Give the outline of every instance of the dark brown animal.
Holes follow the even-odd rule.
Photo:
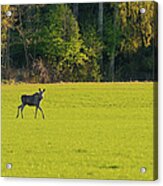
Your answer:
[[[37,117],[37,113],[38,109],[40,110],[42,114],[42,118],[44,119],[45,118],[42,108],[40,106],[40,102],[43,98],[43,94],[45,91],[45,89],[41,90],[39,87],[39,92],[36,93],[32,95],[22,95],[21,98],[22,104],[19,106],[18,107],[17,115],[16,118],[20,117],[19,116],[19,110],[21,110],[21,115],[23,119],[23,110],[26,105],[33,106],[37,107],[36,108],[35,113],[35,118]]]

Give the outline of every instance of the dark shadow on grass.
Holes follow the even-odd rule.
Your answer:
[[[78,153],[87,153],[87,150],[83,149],[76,149],[75,152]]]
[[[116,165],[102,165],[98,167],[101,169],[119,169],[120,167]]]

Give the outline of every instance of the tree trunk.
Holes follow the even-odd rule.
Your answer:
[[[74,3],[73,6],[73,13],[78,20],[78,3]]]
[[[98,32],[101,38],[102,41],[103,39],[103,3],[99,3],[99,8],[98,23]],[[103,53],[101,52],[100,60],[100,64],[102,72],[103,72],[104,68],[103,70]]]
[[[21,8],[19,7],[18,7],[19,21],[19,27],[18,25],[17,29],[19,33],[22,38],[24,50],[26,63],[26,67],[29,71],[29,66],[28,51],[28,46],[26,41],[25,34],[23,29],[23,25],[21,12]]]
[[[117,26],[117,22],[118,8],[116,4],[115,3],[114,10],[113,25],[113,47],[111,57],[110,67],[111,81],[114,82],[115,80],[115,56],[116,54],[115,55],[116,49],[116,41],[117,43],[116,39],[117,29],[116,31]]]
[[[113,83],[115,80],[115,73],[114,75],[115,71],[115,48],[114,46],[111,56],[110,68],[111,80]]]

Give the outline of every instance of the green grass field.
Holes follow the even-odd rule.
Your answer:
[[[36,84],[2,85],[2,176],[29,177],[44,177],[67,178],[84,178],[107,179],[128,179],[153,180],[153,99],[153,83],[140,83],[98,83]],[[24,120],[20,117],[16,120],[17,106],[21,104],[20,98],[22,94],[31,94],[36,92],[40,88],[47,88],[41,104],[45,114],[45,120],[43,120],[40,112],[38,110],[38,118],[34,119],[35,107],[25,107],[24,112]],[[141,167],[147,167],[147,172],[143,174],[139,172]],[[6,169],[6,163],[12,163],[12,169]]]

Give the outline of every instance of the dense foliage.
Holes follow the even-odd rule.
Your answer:
[[[156,80],[154,73],[155,67],[154,60],[157,56],[157,19],[156,4],[153,2],[129,2],[127,3],[109,3],[77,4],[37,5],[20,5],[10,6],[8,5],[2,6],[2,43],[1,47],[2,61],[2,79],[7,80],[48,83],[49,82],[78,82],[107,81]],[[146,10],[145,14],[140,14],[140,10],[143,6]],[[11,18],[6,16],[6,12],[12,10]]]

